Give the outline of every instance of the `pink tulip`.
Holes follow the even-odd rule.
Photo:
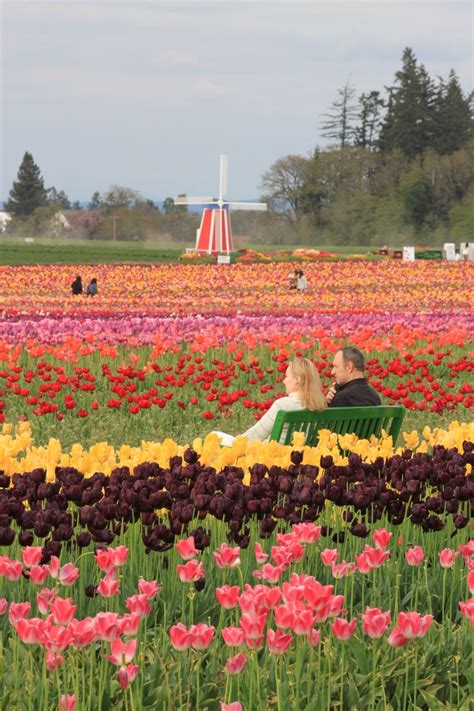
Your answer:
[[[3,574],[9,581],[13,582],[17,582],[20,578],[22,574],[23,568],[22,562],[18,561],[9,561],[5,564],[5,568]]]
[[[422,617],[419,613],[414,611],[405,613],[400,611],[397,625],[402,635],[408,639],[415,638],[420,638],[425,636],[429,629],[433,618],[433,616],[428,614]]]
[[[21,553],[24,565],[27,567],[31,567],[39,564],[42,558],[43,553],[41,546],[35,546],[33,547],[27,546],[22,549]]]
[[[60,561],[58,557],[56,556],[51,556],[50,560],[49,565],[50,574],[52,578],[57,579],[59,575],[60,567]]]
[[[242,653],[238,653],[235,657],[231,657],[227,658],[226,663],[226,672],[229,674],[236,674],[241,672],[244,668],[247,663],[248,659],[246,655]]]
[[[114,578],[110,578],[108,574],[105,577],[101,579],[96,589],[98,594],[105,598],[110,598],[121,593],[119,586],[120,581]]]
[[[381,567],[386,560],[390,557],[390,551],[384,551],[379,548],[373,548],[368,545],[366,545],[363,552],[367,557],[369,564],[375,569]]]
[[[248,612],[243,614],[240,619],[240,626],[244,633],[246,638],[254,640],[261,637],[266,623],[267,616],[265,613],[257,614]]]
[[[303,522],[305,523],[295,524],[292,527],[292,531],[295,535],[298,542],[306,544],[310,544],[318,540],[321,532],[321,526],[318,526],[312,522]]]
[[[459,552],[455,552],[448,548],[444,548],[438,555],[441,567],[446,568],[451,568],[454,564],[459,555]]]
[[[472,595],[473,593],[474,595],[474,570],[471,570],[468,575],[467,580],[468,588]]]
[[[320,555],[322,561],[325,566],[331,566],[336,563],[339,556],[339,551],[336,549],[331,549],[327,548],[321,552]]]
[[[141,615],[137,613],[127,613],[122,616],[119,623],[121,632],[121,634],[128,636],[136,636],[138,633],[141,619],[142,619]]]
[[[130,612],[139,614],[142,617],[146,617],[152,610],[152,608],[148,601],[148,598],[146,594],[136,594],[127,598],[125,605]]]
[[[123,545],[114,548],[110,548],[109,550],[111,558],[111,562],[114,567],[122,567],[126,562],[128,555],[128,548]]]
[[[351,562],[342,561],[340,564],[334,563],[331,566],[331,573],[335,579],[337,579],[350,575],[354,573],[356,568],[355,564]]]
[[[79,568],[75,566],[72,562],[70,562],[61,567],[59,571],[59,581],[61,585],[66,586],[71,586],[76,582],[78,578],[80,573]]]
[[[390,611],[383,612],[378,608],[371,608],[367,607],[365,612],[362,616],[363,622],[362,629],[370,638],[378,638],[382,636],[390,623],[391,616]]]
[[[50,589],[48,588],[44,588],[36,594],[36,602],[39,612],[45,616],[48,612],[50,606],[56,596],[57,593],[55,588]]]
[[[282,565],[274,566],[269,563],[265,563],[260,570],[255,570],[252,574],[254,578],[258,579],[262,579],[270,583],[274,584],[279,582],[284,571],[284,566]]]
[[[158,595],[160,591],[160,587],[158,585],[156,581],[147,581],[140,577],[138,584],[139,593],[146,595],[148,600],[152,600]]]
[[[8,608],[8,600],[7,602],[6,598],[0,598],[0,616],[2,616],[7,612]]]
[[[405,556],[406,562],[411,566],[419,566],[423,562],[424,558],[424,552],[421,546],[415,546],[405,552]]]
[[[46,666],[49,671],[53,671],[54,669],[59,668],[63,664],[64,660],[63,656],[59,653],[52,652],[48,650],[45,655],[45,660]]]
[[[49,651],[55,654],[57,654],[65,650],[72,642],[74,634],[72,628],[60,625],[46,626],[43,631],[42,638],[43,646]]]
[[[383,528],[373,531],[373,537],[374,543],[376,548],[385,549],[389,545],[391,537],[392,537],[392,533]]]
[[[459,608],[463,616],[470,620],[472,626],[474,627],[474,596],[468,600],[459,602]]]
[[[285,629],[292,628],[294,623],[295,611],[294,607],[289,605],[281,605],[274,609],[275,622],[276,626],[281,629]]]
[[[182,539],[177,542],[175,546],[178,552],[182,558],[186,561],[193,559],[199,552],[199,550],[195,548],[195,543],[194,538],[195,537],[191,536],[186,539]]]
[[[259,543],[255,543],[255,549],[254,547],[256,563],[260,564],[265,563],[268,559],[269,555],[264,552],[261,545]]]
[[[311,610],[307,609],[303,609],[296,611],[293,617],[293,621],[290,627],[296,635],[308,635],[315,623],[315,615]]]
[[[179,651],[183,651],[191,647],[192,636],[186,627],[181,623],[172,626],[169,630],[169,634],[172,646]]]
[[[60,700],[60,711],[74,711],[75,705],[75,695],[70,695],[62,694]]]
[[[231,547],[224,542],[213,554],[217,566],[222,569],[232,569],[238,567],[240,564],[240,547]]]
[[[139,665],[129,664],[127,666],[123,666],[117,671],[117,675],[120,685],[123,690],[127,689],[130,683],[135,679],[139,672]]]
[[[29,617],[31,610],[31,604],[28,602],[19,603],[11,602],[9,610],[9,620],[10,624],[14,625],[18,620]]]
[[[243,630],[237,627],[226,627],[221,630],[222,636],[226,645],[231,646],[238,647],[243,645],[245,640],[245,636]]]
[[[395,627],[390,633],[387,639],[387,641],[391,646],[396,648],[400,647],[404,645],[408,642],[408,639],[403,635],[398,627]]]
[[[120,624],[119,617],[116,613],[108,612],[99,612],[93,619],[94,628],[98,639],[108,642],[118,638],[122,634]]]
[[[119,666],[127,665],[134,658],[137,647],[137,640],[135,639],[128,642],[124,642],[120,639],[114,639],[110,644],[111,654],[106,656],[114,665]]]
[[[42,634],[46,624],[45,621],[38,618],[33,618],[29,619],[25,618],[20,618],[14,625],[16,631],[22,642],[26,644],[40,644],[42,640]]]
[[[318,645],[320,641],[321,632],[315,628],[311,629],[307,636],[307,640],[310,645],[314,647]]]
[[[461,552],[462,556],[466,559],[470,558],[474,556],[474,539],[470,539],[467,544],[463,545],[464,544],[458,544],[458,547]]]
[[[228,704],[224,702],[221,702],[220,709],[220,711],[243,711],[243,708],[240,702],[236,701]]]
[[[192,625],[189,631],[191,639],[191,646],[196,650],[204,650],[211,644],[216,629],[203,623],[197,623],[199,624]]]
[[[98,566],[101,570],[107,574],[113,573],[115,570],[115,565],[112,559],[111,549],[99,549],[95,551],[95,558]]]
[[[196,582],[196,581],[205,576],[205,571],[203,565],[195,560],[189,560],[186,564],[182,565],[177,565],[176,569],[181,582],[188,583]]]
[[[233,609],[238,603],[239,591],[240,591],[238,586],[233,586],[225,585],[220,588],[216,588],[215,593],[216,598],[220,605],[225,609]]]
[[[373,569],[373,567],[368,556],[364,551],[360,554],[356,555],[356,563],[358,571],[362,574],[366,574],[370,573]]]
[[[86,647],[96,639],[96,632],[94,622],[91,618],[86,618],[82,620],[73,619],[69,626],[73,632],[72,645],[77,649]]]
[[[350,638],[354,633],[357,622],[355,618],[350,622],[342,618],[337,618],[331,625],[332,630],[335,637],[340,640],[346,640]]]
[[[292,635],[284,633],[280,630],[275,631],[270,629],[267,632],[267,646],[270,653],[275,654],[283,654],[287,651],[293,640]]]
[[[72,598],[68,598],[64,599],[60,597],[56,597],[50,606],[50,611],[53,616],[54,622],[59,625],[68,625],[74,616],[77,606],[72,604]]]
[[[43,585],[50,573],[50,569],[48,565],[32,565],[27,573],[29,576],[31,583],[38,585]]]

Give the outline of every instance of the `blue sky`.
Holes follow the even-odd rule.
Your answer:
[[[126,185],[156,200],[183,192],[189,195],[217,194],[219,152],[229,153],[229,197],[234,200],[259,198],[262,173],[278,158],[291,153],[307,154],[316,144],[325,145],[320,133],[321,117],[347,80],[354,85],[358,94],[391,84],[405,46],[410,46],[432,76],[445,76],[454,67],[465,91],[472,90],[472,6],[470,2],[415,0],[400,3],[394,0],[310,2],[253,1],[185,2],[121,2],[117,0],[52,2],[4,0],[1,4],[1,171],[0,198],[6,199],[25,150],[31,151],[48,185],[64,190],[71,199],[87,200],[95,190],[104,191],[112,184]]]

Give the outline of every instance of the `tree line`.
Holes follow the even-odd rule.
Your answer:
[[[265,243],[348,244],[397,244],[413,240],[440,243],[449,239],[470,240],[474,232],[474,187],[473,94],[465,94],[454,71],[446,78],[432,79],[410,47],[403,51],[401,70],[397,71],[392,86],[364,93],[356,100],[355,89],[348,83],[338,91],[336,99],[322,116],[321,133],[330,143],[326,148],[315,147],[307,156],[289,155],[277,159],[262,177],[263,199],[270,205],[268,214],[235,212],[232,221],[235,234],[251,234],[252,241]],[[4,209],[14,216],[7,230],[13,234],[35,235],[49,232],[93,239],[145,239],[167,234],[177,241],[193,242],[200,217],[167,197],[161,208],[131,188],[114,185],[103,195],[95,191],[86,209],[70,201],[63,191],[45,187],[41,173],[31,154],[26,152]],[[60,210],[66,216],[68,227],[57,217]]]

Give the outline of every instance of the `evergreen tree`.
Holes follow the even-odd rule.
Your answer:
[[[9,194],[9,198],[5,206],[6,211],[20,217],[31,215],[36,208],[47,204],[47,192],[44,186],[44,182],[39,168],[34,161],[32,156],[29,152],[25,152],[23,159],[18,171],[17,178],[14,182]]]
[[[338,94],[339,98],[333,102],[328,113],[321,114],[326,119],[322,125],[321,133],[325,137],[331,139],[336,139],[338,147],[343,148],[351,143],[354,137],[355,133],[354,123],[357,117],[357,107],[354,103],[355,90],[347,82],[344,87],[338,90]]]
[[[474,117],[472,107],[473,94],[468,96],[464,95],[455,72],[451,70],[447,84],[441,80],[437,99],[436,114],[436,134],[433,148],[441,155],[450,154],[468,145],[472,141]]]
[[[99,191],[95,191],[92,196],[87,208],[90,211],[100,209],[102,202],[101,196]]]
[[[435,133],[436,93],[434,84],[423,65],[418,66],[416,57],[411,49],[407,47],[404,51],[402,60],[403,64],[402,69],[395,74],[395,86],[388,88],[389,96],[385,118],[381,128],[379,146],[383,152],[389,152],[400,148],[408,157],[414,158],[432,145]]]
[[[355,142],[357,146],[373,150],[377,143],[378,135],[382,121],[381,112],[384,103],[379,91],[372,91],[368,94],[363,93],[359,99],[359,119],[360,123],[355,130]]]
[[[63,190],[58,192],[55,187],[52,187],[47,190],[47,199],[50,204],[57,204],[61,209],[66,210],[71,210],[71,204],[69,199]]]

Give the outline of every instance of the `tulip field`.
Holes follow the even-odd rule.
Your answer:
[[[325,261],[302,262],[310,287],[304,294],[288,290],[289,262],[210,264],[144,264],[0,266],[0,708],[33,711],[68,710],[226,710],[309,709],[313,711],[470,709],[474,695],[474,385],[474,268],[469,262]],[[297,433],[291,446],[236,438],[232,447],[222,447],[212,429],[241,434],[284,392],[282,381],[289,360],[298,353],[314,360],[325,391],[330,388],[333,354],[346,342],[360,347],[366,355],[368,378],[386,404],[403,404],[407,411],[398,442],[385,435],[364,440],[323,431],[316,447],[308,447]],[[71,296],[70,284],[77,275],[98,280],[98,296]]]

